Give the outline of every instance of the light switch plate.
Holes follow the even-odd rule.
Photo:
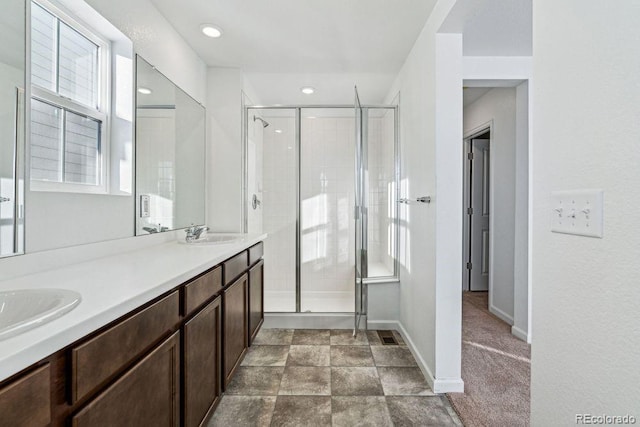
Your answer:
[[[142,218],[146,218],[150,217],[150,196],[148,195],[140,195],[140,217]]]
[[[604,195],[603,190],[595,190],[586,190],[558,191],[552,192],[551,217],[552,221],[551,230],[553,232],[603,238],[603,209]]]

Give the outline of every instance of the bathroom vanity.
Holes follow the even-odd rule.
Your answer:
[[[207,423],[263,321],[263,236],[230,246],[228,251],[174,244],[167,246],[164,262],[190,260],[199,267],[185,266],[186,271],[204,270],[183,280],[180,275],[151,289],[138,289],[145,295],[158,294],[144,303],[76,339],[71,338],[74,330],[86,327],[82,319],[90,304],[100,304],[88,297],[78,306],[77,325],[57,334],[73,341],[0,382],[0,426],[29,426],[62,425],[85,426],[150,425],[197,426]],[[36,339],[47,334],[65,317],[25,333]],[[136,275],[130,271],[142,255],[133,253],[128,262],[132,265],[122,267],[122,273],[128,273],[129,280]],[[207,256],[203,251],[215,251],[214,266],[200,263]],[[17,344],[21,336],[0,343],[0,358],[14,339]],[[15,367],[20,355],[19,351],[7,360]],[[66,324],[73,326],[74,311],[67,314]],[[46,348],[33,343],[34,351],[42,351]],[[120,270],[116,270],[111,278],[118,281]],[[114,308],[102,307],[114,315]],[[177,272],[176,266],[164,266]],[[35,276],[45,277],[46,272]]]

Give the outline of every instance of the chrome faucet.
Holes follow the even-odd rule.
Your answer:
[[[204,232],[209,230],[209,227],[203,226],[199,226],[191,225],[191,226],[185,229],[186,237],[185,239],[187,243],[190,243],[200,238],[201,234]]]

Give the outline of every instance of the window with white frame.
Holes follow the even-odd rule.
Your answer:
[[[89,31],[63,12],[47,2],[32,2],[31,15],[31,86],[32,92],[31,109],[30,167],[32,190],[102,192],[106,190],[105,146],[108,116],[107,94],[108,90],[108,43]]]

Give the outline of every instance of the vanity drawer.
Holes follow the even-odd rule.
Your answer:
[[[51,422],[50,385],[51,378],[50,373],[50,365],[47,364],[25,375],[3,387],[0,390],[0,425],[5,426],[34,426],[49,425]]]
[[[224,285],[226,286],[233,282],[235,279],[245,272],[248,266],[248,255],[247,250],[239,253],[233,257],[223,262]]]
[[[218,293],[222,288],[222,267],[218,266],[185,285],[184,290],[184,314],[188,315],[214,295]]]
[[[90,340],[72,348],[71,353],[71,396],[73,404],[117,373],[143,352],[149,349],[168,332],[172,330],[179,321],[179,296],[177,291],[129,318],[108,329]]]
[[[263,250],[263,244],[264,243],[260,242],[255,245],[249,248],[249,265],[253,265],[259,261],[263,256],[264,251]]]

